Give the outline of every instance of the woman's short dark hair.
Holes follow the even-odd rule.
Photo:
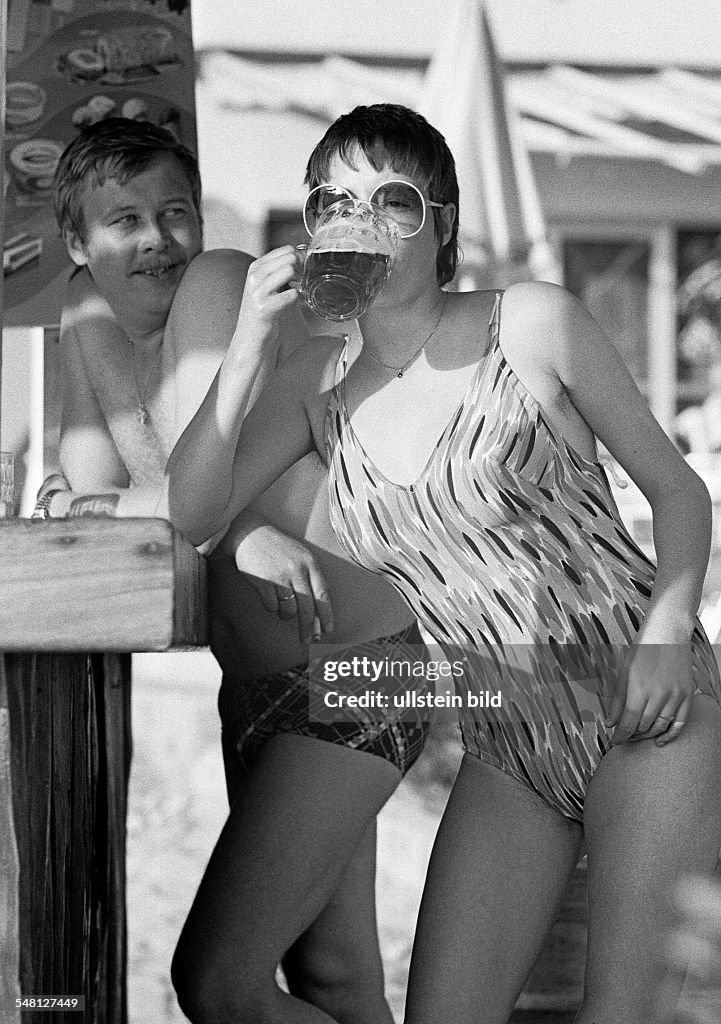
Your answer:
[[[377,104],[370,106],[358,106],[334,122],[314,149],[307,164],[305,181],[309,188],[329,181],[329,168],[334,157],[338,156],[353,169],[354,151],[360,150],[377,171],[388,163],[396,172],[420,179],[433,201],[456,204],[456,215],[450,239],[439,249],[436,266],[438,283],[442,286],[454,278],[458,261],[458,219],[459,195],[454,159],[444,138],[422,115],[404,106],[396,104]],[[440,233],[440,210],[430,207],[433,211],[436,234]]]
[[[178,141],[172,133],[151,123],[122,118],[107,118],[90,126],[86,126],[66,148],[62,155],[54,178],[53,191],[55,214],[62,234],[73,230],[83,240],[85,228],[81,194],[85,185],[101,186],[108,180],[115,180],[122,184],[146,170],[155,160],[167,155],[175,157],[181,165],[189,182],[196,211],[200,216],[201,183],[197,159],[189,149]]]

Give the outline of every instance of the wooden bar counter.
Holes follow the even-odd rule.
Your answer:
[[[0,520],[0,922],[0,1020],[5,1024],[48,1024],[47,1011],[15,1003],[21,998],[84,996],[85,1014],[68,1009],[53,1012],[54,1024],[122,1024],[126,1022],[125,832],[127,788],[131,751],[130,712],[130,652],[166,650],[205,645],[207,633],[204,561],[165,521],[157,519],[76,519],[68,520]]]

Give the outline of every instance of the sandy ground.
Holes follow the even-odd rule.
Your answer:
[[[215,699],[220,679],[216,664],[208,653],[134,656],[133,724],[135,745],[129,809],[128,842],[129,990],[130,1024],[180,1024],[187,1019],[178,1008],[168,974],[174,945],[206,863],[225,818],[226,806]],[[377,889],[380,938],[386,973],[388,998],[397,1020],[401,1021],[411,943],[427,861],[446,792],[460,751],[445,729],[429,755],[415,767],[412,779],[400,786],[380,815]]]

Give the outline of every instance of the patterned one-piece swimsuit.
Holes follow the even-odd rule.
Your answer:
[[[540,406],[507,363],[499,343],[501,298],[498,294],[489,328],[490,340],[460,404],[414,484],[394,484],[373,465],[354,432],[345,403],[345,352],[341,357],[342,376],[331,395],[326,425],[331,521],[341,543],[358,563],[391,579],[435,641],[447,651],[466,658],[464,675],[455,680],[461,700],[460,721],[465,750],[529,786],[560,814],[582,821],[584,797],[593,772],[610,744],[604,720],[613,683],[644,614],[656,568],[633,541],[622,522],[602,466],[583,457],[551,429]],[[721,680],[711,646],[698,622],[692,643],[695,688],[721,702]],[[469,707],[471,696],[501,694],[501,707]]]

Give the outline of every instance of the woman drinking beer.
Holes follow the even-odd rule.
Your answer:
[[[540,950],[566,881],[583,848],[588,852],[590,919],[585,995],[576,1024],[661,1024],[674,1009],[656,1001],[664,976],[660,944],[677,878],[684,872],[711,873],[721,839],[721,688],[714,655],[696,618],[711,540],[709,493],[658,426],[613,346],[581,304],[559,286],[520,282],[505,291],[452,292],[444,289],[455,273],[459,200],[453,161],[442,137],[420,115],[399,106],[359,107],[333,124],[309,158],[307,219],[313,222],[337,201],[370,204],[397,220],[398,249],[389,279],[360,320],[363,343],[356,360],[334,339],[320,338],[281,371],[242,424],[258,349],[273,334],[279,313],[297,300],[298,256],[290,246],[270,252],[251,267],[233,344],[202,407],[171,456],[168,495],[170,518],[197,544],[215,532],[296,460],[314,449],[328,462],[331,520],[340,542],[360,564],[391,579],[437,644],[467,653],[470,670],[456,683],[460,693],[501,689],[503,707],[460,712],[465,754],[431,858],[412,960],[406,1024],[503,1024]],[[229,848],[214,855],[215,895],[196,915],[184,962],[194,984],[223,983],[227,1021],[244,1020],[230,965],[217,960],[216,925],[242,919],[242,887]],[[657,565],[639,551],[621,520],[595,449],[597,437],[638,485],[653,507]],[[272,968],[282,949],[256,950],[266,969],[254,1020],[326,1022],[326,1018],[277,995]],[[322,898],[328,881],[320,876],[308,905]],[[306,910],[291,923],[294,935],[303,933]]]

